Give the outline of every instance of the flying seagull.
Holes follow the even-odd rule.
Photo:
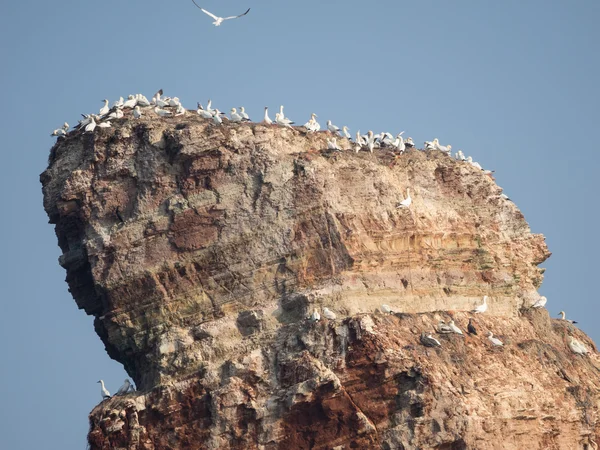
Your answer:
[[[226,20],[238,18],[243,16],[247,14],[250,10],[250,8],[248,8],[248,10],[242,14],[236,16],[222,17],[215,16],[215,15],[202,8],[193,0],[192,0],[196,7],[197,6],[203,12],[215,20],[216,21],[212,23],[216,26],[220,26],[222,22]]]

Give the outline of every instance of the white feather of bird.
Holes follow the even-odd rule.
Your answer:
[[[326,307],[324,307],[323,310],[323,315],[329,320],[335,320],[337,316],[336,315],[335,313],[334,313]]]

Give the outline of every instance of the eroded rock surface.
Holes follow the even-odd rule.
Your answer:
[[[493,179],[466,163],[455,161],[439,151],[328,153],[325,133],[307,135],[300,130],[253,124],[214,125],[194,115],[181,118],[113,121],[113,127],[90,133],[72,132],[52,149],[49,167],[42,175],[44,205],[57,234],[70,289],[79,307],[95,317],[95,327],[111,357],[123,363],[140,391],[103,402],[91,412],[89,441],[92,449],[335,449],[368,448],[400,449],[595,448],[599,384],[596,356],[574,357],[566,344],[570,334],[594,349],[589,339],[566,322],[551,320],[545,310],[527,310],[538,297],[543,271],[537,266],[549,256],[543,236],[532,234],[521,212],[501,194]],[[490,296],[488,313],[476,317],[479,336],[441,336],[442,348],[430,349],[418,344],[421,331],[433,331],[438,321],[453,319],[463,328],[483,295]],[[337,320],[308,321],[310,311],[326,306],[337,313]],[[484,333],[490,329],[505,342],[504,348],[492,348]],[[409,210],[395,207],[410,187],[413,202]],[[397,313],[385,315],[377,311],[384,302]]]

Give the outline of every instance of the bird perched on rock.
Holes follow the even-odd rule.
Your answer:
[[[383,304],[381,307],[381,311],[386,314],[389,314],[393,312],[391,308],[387,304]]]
[[[409,188],[406,189],[407,195],[406,193],[406,198],[400,202],[397,206],[397,208],[409,208],[412,202],[412,199],[410,195]]]
[[[327,123],[327,128],[331,133],[338,134],[340,129],[340,128],[332,124],[331,120],[328,120]]]
[[[320,314],[316,308],[315,308],[313,312],[309,318],[312,322],[316,322],[320,320],[321,318]]]
[[[169,111],[162,109],[158,106],[157,105],[154,109],[155,113],[161,117],[169,117],[173,115],[173,113]]]
[[[589,351],[580,341],[579,341],[575,339],[571,336],[569,336],[570,340],[569,342],[569,346],[572,352],[578,354],[584,355],[590,352]]]
[[[129,379],[125,379],[124,383],[118,390],[115,395],[123,395],[130,391],[131,385],[131,381],[130,383]]]
[[[265,107],[264,110],[264,117],[263,122],[269,125],[271,125],[273,122],[268,115],[268,107]]]
[[[351,135],[347,126],[343,126],[342,131],[343,136],[347,138],[349,140],[351,140]]]
[[[239,113],[243,120],[244,121],[250,121],[249,115],[245,112],[245,108],[242,106],[240,107],[240,111]]]
[[[231,123],[232,122],[237,123],[243,121],[243,117],[237,112],[236,108],[232,108],[230,112]]]
[[[453,333],[463,335],[462,329],[461,331],[460,328],[456,326],[454,321],[452,320],[450,320],[447,326],[451,328]]]
[[[453,332],[452,328],[448,325],[442,320],[441,320],[438,325],[438,333],[444,334],[453,333]]]
[[[108,114],[109,110],[109,100],[105,99],[103,100],[104,104],[103,106],[99,111],[99,115],[102,116]]]
[[[478,306],[473,310],[472,309],[472,313],[477,314],[484,313],[487,309],[487,301],[488,297],[484,295],[483,300],[483,304],[482,304]]]
[[[307,130],[309,132],[316,132],[320,130],[320,125],[317,121],[316,119],[317,115],[314,113],[312,113],[310,118],[308,122],[304,124],[304,126]]]
[[[133,115],[135,119],[137,119],[141,118],[142,114],[142,113],[139,106],[136,105],[133,111]]]
[[[420,336],[420,341],[424,346],[431,347],[441,347],[441,344],[437,339],[433,338],[431,334],[428,334],[424,332],[422,332]]]
[[[541,308],[545,306],[547,302],[547,298],[544,296],[542,296],[530,307],[535,308]]]
[[[564,311],[560,311],[559,314],[561,316],[561,320],[563,320],[573,324],[579,323],[578,322],[568,319],[566,319],[566,315]]]
[[[489,341],[495,346],[503,346],[503,343],[498,339],[494,337],[492,332],[490,331],[487,336],[488,336]]]
[[[334,313],[326,307],[324,307],[323,310],[323,315],[329,320],[336,320],[336,314]]]
[[[337,143],[335,137],[333,137],[330,141],[328,138],[327,142],[327,146],[329,148],[327,149],[340,151],[341,149]]]
[[[475,327],[472,322],[472,320],[473,319],[469,318],[469,322],[467,328],[468,333],[470,334],[477,335],[477,331]]]
[[[97,382],[101,384],[101,390],[102,400],[104,400],[110,398],[111,398],[111,396],[108,390],[105,388],[103,380],[102,379]]]

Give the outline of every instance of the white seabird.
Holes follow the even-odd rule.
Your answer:
[[[222,17],[217,16],[200,7],[194,0],[192,0],[195,5],[203,12],[215,20],[215,22],[213,22],[213,25],[217,26],[221,25],[223,21],[232,19],[239,18],[247,14],[250,10],[250,8],[248,8],[248,10],[242,14],[236,16]]]
[[[160,99],[163,94],[163,90],[161,89],[159,89],[154,95],[150,103],[154,105],[155,105],[158,99]]]
[[[245,112],[245,108],[242,106],[240,107],[240,111],[239,113],[243,120],[246,121],[250,121],[249,115]]]
[[[220,116],[221,112],[217,109],[216,109],[212,111],[212,119],[215,124],[218,125],[222,124],[222,119]]]
[[[480,170],[483,170],[482,166],[478,163],[474,161],[473,160],[471,156],[470,156],[466,158],[466,161],[474,167]]]
[[[457,325],[456,327],[454,320],[450,320],[448,324],[448,325],[452,330],[454,333],[458,334],[463,335],[463,333]]]
[[[489,341],[495,346],[503,346],[503,343],[498,339],[494,337],[492,332],[490,331],[487,336],[488,336]]]
[[[336,140],[337,140],[334,136],[331,140],[327,139],[327,147],[329,148],[327,149],[340,151],[341,149],[337,143]]]
[[[135,119],[137,119],[141,118],[142,114],[142,113],[139,106],[136,105],[133,111],[133,115]]]
[[[321,317],[320,314],[316,308],[315,308],[309,319],[313,322],[315,322],[319,321]]]
[[[265,107],[264,110],[264,117],[263,122],[267,124],[271,125],[273,122],[268,115],[268,107]]]
[[[122,395],[126,394],[129,390],[131,386],[131,381],[130,383],[129,379],[125,379],[124,383],[118,390],[115,395]]]
[[[420,336],[420,342],[424,345],[428,347],[441,347],[441,343],[430,334],[428,334],[424,332],[422,332]]]
[[[488,297],[484,295],[483,300],[483,304],[479,305],[471,312],[476,314],[483,313],[487,310],[488,304],[487,306],[487,301]]]
[[[370,152],[373,153],[373,150],[375,146],[375,138],[373,132],[374,131],[369,130],[367,134],[366,143],[367,147],[368,147]]]
[[[443,320],[441,320],[438,325],[438,333],[445,334],[452,333],[454,332],[450,326],[446,324]]]
[[[124,100],[122,96],[118,100],[113,103],[113,107],[119,108],[123,107],[124,104]]]
[[[123,118],[124,114],[122,108],[123,107],[115,107],[114,111],[113,111],[106,117],[109,119],[118,119]]]
[[[90,120],[89,122],[85,127],[85,132],[93,132],[95,129],[97,125],[95,121],[93,116],[90,116]]]
[[[100,128],[108,128],[112,126],[110,121],[104,121],[106,122],[102,122],[97,125]]]
[[[433,142],[433,145],[435,149],[442,151],[448,154],[449,156],[451,153],[451,145],[444,146],[440,145],[438,138],[435,138]]]
[[[540,298],[530,307],[535,308],[541,308],[545,306],[547,302],[547,298],[544,296],[540,296]]]
[[[393,146],[397,148],[400,152],[404,152],[406,148],[406,145],[402,136],[403,131],[397,135],[395,139],[392,143]]]
[[[137,99],[132,95],[129,95],[127,100],[124,102],[123,107],[132,108],[134,108],[135,107],[137,103]]]
[[[285,117],[280,113],[276,113],[275,123],[277,124],[291,128],[292,128],[291,125],[295,123],[294,122]]]
[[[102,101],[104,102],[104,106],[99,110],[99,115],[102,116],[108,114],[109,110],[109,100],[105,99]]]
[[[335,125],[332,124],[331,120],[328,120],[327,123],[327,130],[335,134],[339,133],[340,128]]]
[[[347,138],[349,140],[353,139],[352,138],[347,126],[343,126],[342,128],[342,132],[343,136]]]
[[[175,116],[178,116],[185,115],[186,111],[186,110],[181,103],[179,103],[176,109]]]
[[[146,107],[151,105],[150,101],[142,94],[137,94],[136,97],[136,104],[141,106]]]
[[[52,132],[51,136],[61,137],[66,135],[69,127],[67,123],[65,122],[63,126],[61,128],[57,129],[56,129]]]
[[[578,323],[578,322],[568,319],[566,319],[566,315],[564,311],[560,311],[559,314],[560,316],[561,314],[561,320],[564,320],[570,323],[574,324]]]
[[[323,315],[329,320],[336,320],[336,314],[334,313],[326,307],[324,307],[323,310]]]
[[[381,311],[384,313],[389,314],[393,312],[391,308],[387,304],[383,304],[381,307]]]
[[[197,113],[202,117],[206,119],[212,119],[212,112],[208,110],[205,110],[199,102],[198,104],[198,108]]]
[[[108,390],[105,388],[103,380],[102,379],[97,382],[101,384],[101,395],[103,400],[110,398],[111,398],[111,396]]]
[[[413,140],[412,137],[408,137],[405,142],[405,145],[410,148],[413,148],[415,145]]]
[[[412,199],[410,195],[409,188],[406,189],[407,195],[406,193],[406,198],[400,202],[397,206],[397,208],[406,208],[410,207],[411,203],[412,203]]]
[[[308,122],[304,124],[304,126],[307,130],[309,132],[315,132],[319,130],[320,126],[316,120],[317,115],[315,113],[311,113],[311,117]]]
[[[237,112],[236,108],[231,108],[230,114],[231,120],[231,122],[238,123],[238,122],[242,122],[243,118],[241,115],[242,114],[237,113]]]
[[[180,105],[180,100],[178,97],[174,97],[169,99],[169,106],[174,107],[176,107]]]
[[[580,342],[572,337],[573,336],[569,336],[570,340],[569,342],[569,346],[571,350],[573,353],[585,355],[585,354],[589,353],[589,351],[585,346],[585,345]]]
[[[155,106],[154,110],[156,114],[160,116],[161,117],[168,117],[172,116],[172,112],[162,109],[158,106]]]

